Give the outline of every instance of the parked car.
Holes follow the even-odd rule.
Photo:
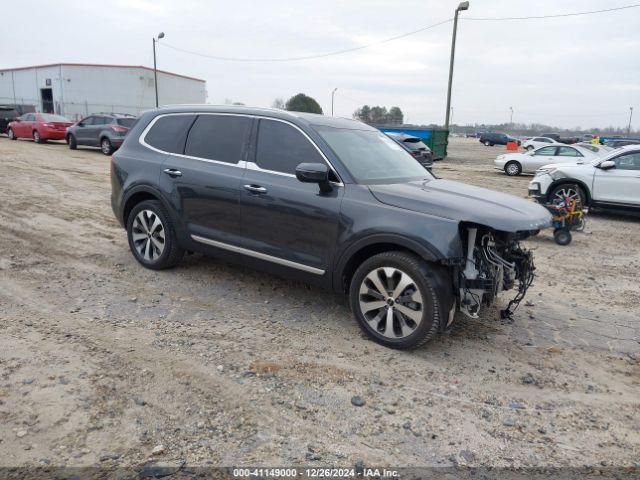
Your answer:
[[[133,115],[110,113],[112,114],[95,114],[81,120],[67,130],[66,139],[70,149],[75,149],[79,146],[84,146],[99,147],[104,155],[110,155],[121,146],[127,133],[136,120]]]
[[[421,138],[401,133],[396,133],[388,132],[385,134],[395,141],[408,151],[415,159],[427,169],[431,171],[433,164],[432,152],[426,144],[424,144]]]
[[[527,150],[531,150],[552,144],[560,143],[555,140],[551,138],[545,137],[533,137],[523,141],[522,146]]]
[[[486,146],[505,145],[509,142],[515,142],[519,145],[521,144],[520,140],[516,139],[516,138],[506,134],[502,133],[482,133],[479,138],[480,143],[484,144]]]
[[[137,262],[150,269],[164,269],[178,264],[186,251],[201,252],[348,294],[355,317],[364,331],[382,345],[405,349],[419,346],[452,324],[457,309],[473,317],[501,291],[518,287],[517,300],[525,293],[533,277],[532,255],[518,241],[550,225],[550,214],[541,206],[515,196],[433,177],[395,142],[375,128],[354,120],[287,111],[243,107],[202,105],[164,108],[144,112],[111,159],[112,208],[127,233],[130,250]]]
[[[12,106],[6,106],[0,105],[0,134],[6,134],[7,130],[8,124],[13,121],[20,116],[19,112]]]
[[[612,140],[608,140],[604,142],[605,146],[613,148],[617,148],[630,145],[636,145],[640,144],[640,140],[630,139],[614,139]]]
[[[568,164],[550,164],[539,169],[529,185],[529,195],[543,203],[561,200],[566,196],[572,197],[584,206],[597,207],[611,209],[640,210],[640,145],[631,145],[622,147],[611,152],[606,156],[592,160],[591,162],[585,161]]]
[[[499,170],[503,170],[508,176],[515,176],[525,173],[533,173],[542,166],[551,163],[561,163],[574,162],[578,159],[592,159],[599,155],[585,148],[560,144],[554,144],[523,153],[516,152],[499,155],[494,162],[495,168]]]
[[[31,138],[37,143],[43,143],[49,140],[64,140],[66,129],[73,124],[70,120],[62,116],[58,115],[43,113],[26,113],[8,124],[7,129],[7,134],[11,140],[15,140],[19,138]]]
[[[545,133],[541,135],[543,137],[550,138],[554,140],[559,143],[570,144],[576,143],[582,140],[578,137],[573,136],[571,137],[562,137],[558,134],[556,133]]]

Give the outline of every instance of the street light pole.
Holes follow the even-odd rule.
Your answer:
[[[468,10],[469,6],[469,1],[462,1],[459,5],[455,11],[453,27],[450,61],[449,74],[447,97],[446,115],[445,124],[445,129],[449,129],[450,116],[451,102],[451,96],[453,73],[456,40],[457,30],[458,16],[460,11]]]
[[[331,116],[334,116],[334,100],[335,92],[336,92],[338,88],[337,87],[333,89],[331,97]]]
[[[633,107],[631,105],[630,109],[630,113],[628,129],[628,138],[631,134],[631,127],[633,111]]]
[[[155,104],[156,108],[159,106],[158,93],[157,70],[156,59],[156,42],[160,39],[164,38],[164,33],[160,32],[157,37],[153,37],[153,64],[154,76],[155,98]]]
[[[513,128],[513,107],[509,107],[510,109],[510,127]]]

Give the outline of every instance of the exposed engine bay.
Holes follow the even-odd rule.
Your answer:
[[[509,233],[496,231],[483,226],[472,226],[466,229],[466,255],[464,267],[459,270],[458,287],[459,292],[458,301],[458,307],[466,315],[473,318],[477,318],[481,307],[491,305],[500,292],[516,289],[517,292],[505,309],[501,310],[501,318],[510,318],[512,313],[524,297],[534,278],[534,266],[532,253],[521,246],[519,241],[529,236],[532,232]]]

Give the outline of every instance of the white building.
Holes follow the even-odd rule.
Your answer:
[[[0,104],[27,105],[33,106],[36,111],[59,114],[74,120],[92,113],[103,112],[128,113],[136,115],[145,110],[155,107],[154,72],[151,68],[140,66],[60,63],[18,68],[0,69]],[[159,105],[191,103],[205,103],[206,96],[205,81],[200,79],[158,70],[158,89]]]

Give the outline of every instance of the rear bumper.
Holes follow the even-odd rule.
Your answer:
[[[40,132],[41,136],[43,139],[52,140],[64,140],[66,136],[66,132],[65,130],[61,131],[53,130],[46,130]]]

